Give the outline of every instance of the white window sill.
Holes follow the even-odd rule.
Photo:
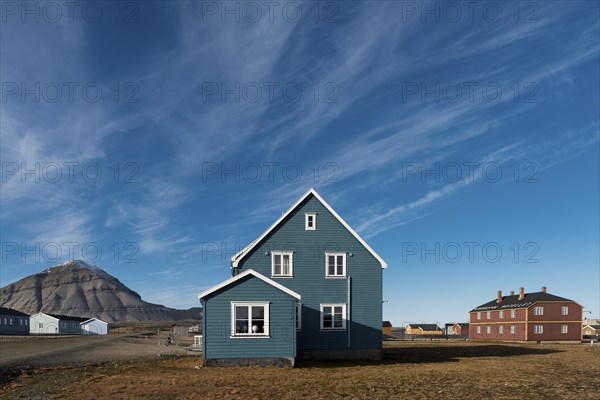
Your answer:
[[[346,329],[344,328],[321,328],[320,331],[323,332],[333,332],[346,331]]]
[[[230,339],[260,339],[271,338],[271,336],[269,335],[237,335],[235,336],[230,336]]]
[[[346,276],[325,276],[326,279],[345,279],[348,277]]]
[[[271,278],[276,279],[282,278],[287,279],[291,279],[294,277],[292,276],[282,276],[284,275],[274,276],[272,274]]]

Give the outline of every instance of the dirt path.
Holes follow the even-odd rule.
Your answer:
[[[81,364],[121,360],[129,360],[156,356],[161,353],[177,353],[183,354],[185,350],[183,346],[165,346],[163,340],[156,338],[146,338],[138,336],[111,335],[101,336],[69,336],[9,338],[0,340],[0,367],[4,368],[21,366],[36,367],[59,365],[77,365]]]

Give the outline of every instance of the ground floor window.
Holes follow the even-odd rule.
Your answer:
[[[232,336],[269,336],[269,302],[232,302]]]
[[[499,330],[499,334],[503,334],[504,332],[504,328],[501,324],[498,329]]]
[[[514,335],[516,332],[516,327],[515,325],[511,325],[510,329],[510,333]]]
[[[487,325],[489,326],[486,326],[486,332],[487,334],[491,334],[491,326]]]
[[[477,326],[476,331],[478,334],[481,334],[481,326]]]
[[[346,304],[321,304],[321,330],[346,330]]]
[[[543,325],[534,325],[534,334],[543,334]]]
[[[561,334],[567,334],[568,332],[568,325],[561,325]]]

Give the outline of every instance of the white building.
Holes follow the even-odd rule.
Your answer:
[[[30,334],[81,334],[81,330],[80,323],[89,319],[87,318],[42,313],[41,312],[30,316],[29,326],[30,330]]]
[[[81,333],[85,335],[104,335],[108,334],[108,323],[103,321],[96,318],[92,318],[87,320],[80,323]]]

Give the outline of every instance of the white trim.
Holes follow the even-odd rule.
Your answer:
[[[567,334],[568,332],[568,325],[566,324],[561,324],[560,333],[563,334]]]
[[[325,252],[325,278],[346,278],[347,274],[346,262],[347,263],[346,257],[346,253],[338,252]],[[343,256],[343,274],[338,276],[337,272],[337,256]],[[329,275],[328,256],[334,256],[334,271],[337,274]]]
[[[261,338],[270,337],[270,302],[266,301],[231,301],[231,338]],[[250,307],[264,307],[264,333],[250,333],[251,329],[250,325],[252,318]],[[248,307],[248,333],[236,333],[235,331],[236,321],[235,310],[237,306]]]
[[[543,325],[539,324],[535,324],[537,325],[534,325],[534,334],[543,334]]]
[[[316,228],[317,214],[313,212],[308,212],[306,213],[305,214],[305,230],[308,230],[312,231],[316,230]],[[312,217],[312,227],[309,226],[309,217]]]
[[[320,329],[323,331],[345,331],[347,327],[347,313],[346,315],[347,305],[344,303],[335,303],[331,304],[320,304]],[[334,307],[342,307],[342,328],[337,328],[333,327],[329,328],[325,328],[323,325],[323,315],[324,315],[323,311],[324,307],[332,307],[332,327],[333,325],[333,316],[335,313]]]
[[[293,277],[293,252],[289,251],[271,251],[271,278],[289,278]],[[275,255],[281,255],[281,269],[283,273],[283,256],[288,255],[289,257],[289,264],[290,274],[283,274],[275,275],[275,266],[274,259]]]
[[[335,211],[312,187],[289,209],[257,239],[252,242],[239,252],[232,256],[231,261],[231,267],[236,268],[241,260],[257,245],[294,210],[301,204],[303,200],[311,194],[315,196],[340,223],[379,261],[382,268],[387,268],[387,263],[357,234]]]
[[[301,299],[301,295],[276,282],[269,278],[251,269],[245,271],[222,282],[200,293],[198,296],[199,299],[203,298],[212,293],[231,284],[244,277],[248,275],[252,275],[282,291],[299,300]]]

